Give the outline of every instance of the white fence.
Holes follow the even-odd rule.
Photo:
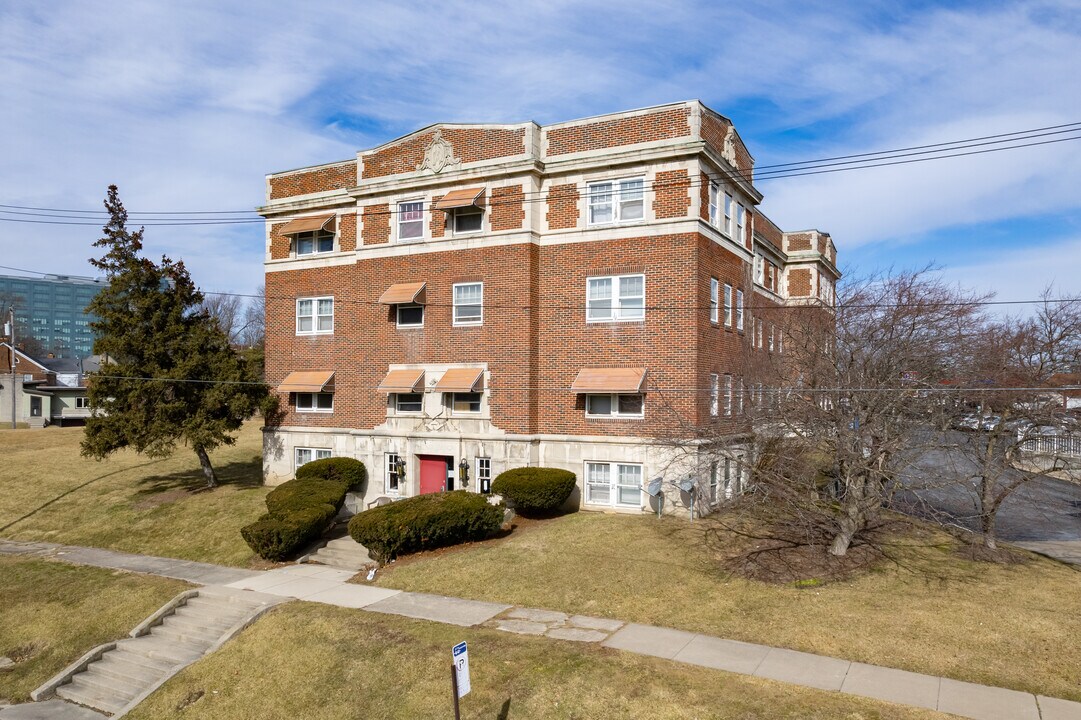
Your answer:
[[[1081,457],[1081,435],[1042,435],[1023,441],[1020,446],[1022,452],[1042,455],[1065,456]]]

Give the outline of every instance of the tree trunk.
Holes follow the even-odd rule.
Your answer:
[[[201,447],[196,447],[195,451],[199,458],[203,473],[206,478],[208,488],[213,488],[217,487],[217,481],[216,474],[213,468],[208,455],[205,449]]]
[[[995,513],[985,511],[981,513],[980,521],[983,543],[986,548],[992,551],[997,550],[997,544],[995,534]]]

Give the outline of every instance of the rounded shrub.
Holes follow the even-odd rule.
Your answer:
[[[527,467],[508,470],[498,475],[492,485],[492,492],[500,495],[507,499],[516,512],[525,516],[532,515],[545,515],[557,512],[569,498],[576,485],[576,477],[573,472],[552,468]]]
[[[346,482],[349,490],[363,491],[367,481],[367,473],[365,465],[356,459],[344,457],[331,457],[305,463],[296,472],[296,479],[315,477]]]
[[[504,506],[490,504],[485,496],[461,490],[416,496],[364,511],[354,516],[349,522],[349,533],[354,540],[367,548],[373,558],[385,563],[403,554],[484,539],[496,533],[503,523]]]

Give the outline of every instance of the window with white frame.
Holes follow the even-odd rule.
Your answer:
[[[723,296],[724,302],[724,314],[725,318],[724,322],[726,327],[731,327],[733,323],[733,289],[731,285],[725,283]]]
[[[396,326],[400,328],[408,328],[423,327],[424,321],[424,306],[419,304],[403,304],[396,305]]]
[[[423,405],[423,393],[394,393],[394,401],[395,411],[399,413],[418,413],[422,411]]]
[[[398,230],[397,240],[409,240],[422,239],[424,232],[424,205],[422,201],[410,201],[406,202],[399,202],[397,206]]]
[[[719,210],[718,205],[719,185],[715,182],[711,181],[709,185],[709,206],[708,211],[709,223],[715,227],[718,227],[718,214]]]
[[[587,278],[587,322],[603,322],[637,320],[644,319],[645,305],[644,274]]]
[[[710,278],[710,321],[715,324],[719,322],[719,281],[715,278]]]
[[[333,394],[324,392],[310,393],[297,392],[296,395],[295,407],[297,412],[306,412],[329,413],[333,412]]]
[[[385,492],[396,494],[400,492],[400,488],[402,478],[399,471],[400,457],[397,453],[385,453],[385,465],[386,471]]]
[[[475,469],[477,488],[483,492],[490,492],[492,476],[491,463],[491,458],[487,457],[475,457]]]
[[[719,375],[715,373],[710,375],[710,415],[716,417],[719,413],[719,396],[720,392]]]
[[[295,237],[296,256],[333,252],[334,247],[334,233],[324,230],[318,230],[298,233]]]
[[[757,346],[760,350],[764,348],[764,335],[763,328],[764,322],[759,318],[755,318],[755,326],[757,337]]]
[[[724,493],[725,499],[731,499],[737,493],[737,488],[734,487],[732,469],[732,459],[727,457],[724,460],[724,473],[723,477]]]
[[[296,335],[324,334],[332,334],[334,323],[334,297],[316,297],[314,298],[299,298],[296,302]]]
[[[742,331],[744,328],[744,304],[743,300],[744,294],[742,290],[737,289],[735,292],[735,325],[738,330]]]
[[[89,398],[87,397],[75,397],[75,409],[89,409],[90,405]]]
[[[450,226],[454,235],[468,234],[481,232],[483,228],[483,209],[475,206],[471,206],[464,208],[458,208],[452,211],[450,221]]]
[[[744,398],[745,392],[744,387],[743,378],[739,377],[737,382],[736,397],[736,414],[741,415],[744,413]]]
[[[764,255],[756,252],[754,259],[754,265],[755,283],[762,286],[765,286],[765,275],[766,261]]]
[[[724,408],[724,416],[732,416],[733,412],[733,379],[731,375],[726,374],[724,380],[725,385]]]
[[[770,353],[774,352],[775,348],[775,326],[771,323],[769,327],[768,338],[768,349]]]
[[[635,178],[591,183],[588,186],[588,220],[590,225],[606,224],[641,221],[644,217],[644,183],[642,178]]]
[[[726,192],[724,199],[724,220],[723,231],[730,236],[733,236],[733,227],[734,215],[733,217],[734,203],[733,196]]]
[[[451,408],[454,413],[479,413],[481,409],[482,393],[476,392],[455,392],[450,394]]]
[[[784,354],[784,335],[782,331],[777,331],[777,350],[778,354]]]
[[[471,283],[462,283],[453,285],[453,325],[481,325],[483,318],[483,282],[473,282]]]
[[[590,417],[608,417],[641,418],[644,414],[644,396],[640,394],[587,394],[586,399],[586,415]]]
[[[295,458],[294,471],[304,465],[315,460],[330,458],[332,454],[330,449],[297,447],[295,450]]]
[[[719,472],[719,464],[715,461],[710,463],[709,476],[709,502],[712,504],[716,503],[718,499]]]
[[[586,504],[631,507],[642,507],[642,485],[643,469],[641,465],[636,464],[597,462],[586,462]]]
[[[735,238],[740,242],[745,242],[745,232],[746,214],[745,207],[740,203],[738,203],[736,213],[736,234]]]

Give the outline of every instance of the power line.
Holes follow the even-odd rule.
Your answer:
[[[1001,145],[1039,137],[1081,131],[1081,122],[1078,122],[950,142],[805,161],[758,167],[755,171],[755,180],[769,180],[929,161],[1023,148],[1081,139],[1081,135],[1037,142],[1015,144],[962,153],[950,152],[954,150],[990,145]],[[230,211],[129,211],[129,219],[136,215],[158,215],[167,217],[148,219],[144,226],[164,226],[261,223],[263,219],[230,218],[219,220],[199,218],[173,218],[180,215],[251,215],[253,210]],[[0,220],[41,224],[74,225],[98,225],[96,221],[82,222],[81,214],[107,216],[107,211],[55,208],[0,204],[3,213],[67,219],[78,222],[42,221],[0,217]],[[703,184],[700,179],[643,182],[643,190],[661,187],[692,187]],[[503,201],[491,201],[490,205],[536,202],[552,198],[552,191],[526,191],[520,195],[539,197],[521,200],[517,197]],[[891,162],[878,162],[913,155],[930,155],[934,156]],[[403,212],[396,210],[368,211],[368,215],[389,215]],[[709,172],[710,180],[729,180],[727,176]],[[750,181],[742,172],[736,171],[733,176]],[[866,156],[867,160],[834,161]],[[79,215],[49,215],[43,213],[67,213]],[[790,170],[768,170],[787,166]],[[940,150],[922,150],[938,146]],[[1013,136],[1003,140],[992,139]],[[430,206],[424,212],[432,212]]]

